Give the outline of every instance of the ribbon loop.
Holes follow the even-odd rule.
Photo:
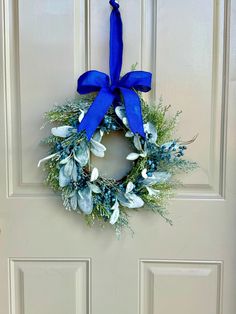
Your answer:
[[[147,92],[151,90],[151,83],[152,75],[150,72],[140,71],[131,71],[133,72],[129,72],[122,77],[119,83],[119,87],[120,86],[128,88],[133,88],[136,90],[143,92]]]
[[[98,91],[102,88],[110,86],[109,85],[109,76],[106,74],[102,72],[94,70],[92,70],[86,72],[79,77],[78,82],[77,89],[78,93],[82,94],[86,94],[92,92]]]

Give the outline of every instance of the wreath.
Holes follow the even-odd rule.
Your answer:
[[[120,74],[122,62],[122,26],[118,3],[114,1],[109,1],[113,8],[110,21],[110,77],[104,73],[95,70],[89,71],[80,76],[77,90],[80,94],[77,98],[60,106],[56,106],[45,114],[46,121],[56,125],[51,130],[52,134],[42,141],[50,147],[49,155],[39,161],[39,166],[44,161],[44,169],[47,173],[46,182],[53,190],[61,193],[64,209],[81,213],[89,224],[93,224],[97,220],[114,226],[118,235],[124,226],[129,227],[128,217],[130,210],[146,207],[161,215],[167,222],[172,223],[167,214],[166,203],[180,183],[175,175],[181,172],[187,172],[196,167],[196,163],[183,159],[184,153],[188,146],[193,140],[186,142],[176,139],[173,134],[180,112],[172,117],[168,117],[167,112],[170,106],[164,106],[161,99],[158,105],[147,103],[142,97],[141,92],[148,92],[151,87],[151,73],[133,70],[120,78]],[[119,180],[108,178],[100,173],[96,166],[91,163],[91,154],[103,158],[106,152],[106,148],[103,143],[103,136],[116,131],[121,131],[130,143],[133,151],[126,158],[134,163],[131,170],[126,176]]]

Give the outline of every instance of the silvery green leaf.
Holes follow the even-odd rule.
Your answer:
[[[81,142],[74,153],[74,159],[83,167],[88,163],[89,159],[89,149],[87,144],[84,140],[83,142]]]
[[[95,140],[95,141],[100,143],[102,139],[104,133],[101,129],[97,131],[96,131],[93,136],[93,140]]]
[[[129,126],[128,121],[128,120],[125,116],[122,120],[123,124],[127,127]]]
[[[153,173],[151,177],[146,178],[143,182],[144,185],[152,185],[158,183],[164,183],[168,181],[170,178],[171,176],[172,175],[166,172],[157,172],[157,171]]]
[[[156,143],[157,139],[157,132],[156,127],[150,122],[146,122],[148,123],[144,124],[144,129],[145,133],[147,133],[151,135],[150,139],[149,137],[149,142]]]
[[[40,167],[41,163],[52,158],[58,154],[59,153],[55,153],[53,154],[52,154],[43,158],[40,160],[39,161],[37,166]]]
[[[138,196],[134,193],[130,192],[132,193],[129,193],[125,194],[125,196],[127,200],[125,201],[124,202],[121,198],[120,201],[121,205],[122,205],[129,208],[139,208],[143,206],[144,205],[144,201]]]
[[[115,210],[118,209],[119,209],[119,203],[116,197],[116,200],[114,204],[111,209]]]
[[[147,156],[147,152],[145,151],[141,153],[140,156],[142,157],[146,157]]]
[[[116,208],[113,212],[111,216],[109,221],[111,225],[114,225],[117,221],[119,217],[120,212],[119,209],[120,208]]]
[[[148,169],[144,168],[141,173],[143,178],[146,179],[148,177],[147,174],[147,170]]]
[[[91,182],[95,181],[98,177],[99,176],[99,172],[97,168],[95,167],[94,167],[91,173],[91,175],[90,182]]]
[[[61,160],[60,163],[61,164],[65,164],[70,160],[71,156],[67,156],[67,157]]]
[[[140,136],[136,134],[134,137],[134,146],[135,146],[137,150],[142,151],[142,147],[141,142],[139,137]]]
[[[105,155],[104,151],[99,151],[93,148],[90,149],[90,150],[93,154],[94,155],[101,158],[105,156]]]
[[[126,187],[126,193],[130,193],[134,188],[135,186],[132,182],[128,182],[127,186]]]
[[[71,132],[73,129],[73,127],[69,126],[61,126],[59,127],[55,127],[51,129],[51,133],[55,136],[66,138],[67,137],[71,134]]]
[[[139,158],[140,154],[136,153],[132,153],[128,154],[129,155],[125,158],[128,160],[135,160]]]
[[[123,106],[118,106],[115,108],[115,112],[116,114],[121,120],[125,117],[126,117],[125,111],[125,107]]]
[[[106,151],[106,147],[102,144],[92,139],[91,140],[91,147],[90,149],[93,154],[98,157],[104,157],[105,154],[103,153]]]
[[[73,159],[71,159],[65,164],[64,168],[64,172],[65,176],[70,177],[72,174],[73,169],[74,165],[74,163]]]
[[[73,180],[73,181],[77,182],[77,167],[75,163],[74,163],[72,172],[71,176]]]
[[[60,187],[64,187],[68,185],[71,181],[70,177],[65,176],[64,171],[64,167],[66,166],[62,166],[59,173],[59,183]]]
[[[85,113],[81,108],[80,112],[81,110],[81,113],[78,118],[78,121],[81,122],[84,117]]]
[[[72,209],[75,210],[77,209],[78,197],[77,193],[73,193],[75,194],[71,196],[70,200],[70,204]]]
[[[102,192],[100,188],[95,184],[89,183],[88,181],[88,185],[92,192],[98,194]]]
[[[87,187],[84,189],[79,191],[78,194],[78,205],[83,213],[87,215],[91,214],[91,213],[93,209],[93,203],[92,192],[90,188],[88,187]]]
[[[158,197],[160,194],[160,190],[157,190],[152,188],[148,186],[146,186],[146,188],[150,196]]]
[[[125,134],[125,137],[133,137],[134,136],[133,132],[129,131],[128,130]]]

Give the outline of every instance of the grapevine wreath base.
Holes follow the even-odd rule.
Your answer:
[[[84,131],[78,133],[77,126],[81,121],[97,95],[93,93],[85,95],[79,95],[76,99],[61,106],[56,106],[45,114],[47,122],[57,125],[51,129],[51,135],[42,141],[50,146],[50,151],[48,156],[40,160],[39,165],[44,161],[44,169],[47,173],[46,182],[53,190],[61,194],[64,208],[81,214],[90,225],[97,220],[103,224],[107,223],[113,226],[119,235],[123,226],[129,227],[128,216],[131,211],[144,207],[160,214],[165,220],[171,224],[171,220],[167,217],[166,203],[180,183],[176,177],[178,173],[190,171],[196,167],[196,163],[183,159],[184,153],[188,146],[193,140],[186,142],[174,138],[173,133],[178,119],[179,113],[172,117],[167,117],[168,106],[163,106],[162,101],[157,105],[148,104],[139,96],[141,101],[144,124],[145,138],[131,132],[127,119],[124,104],[121,99],[117,106],[111,106],[89,142]],[[91,162],[91,154],[103,158],[106,152],[106,147],[102,144],[104,135],[116,131],[122,131],[129,142],[133,151],[126,158],[134,162],[130,172],[120,180],[104,177]]]

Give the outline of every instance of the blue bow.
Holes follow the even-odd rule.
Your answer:
[[[110,58],[109,62],[110,68],[110,77],[106,74],[102,72],[94,70],[88,71],[81,75],[78,80],[77,91],[81,94],[85,94],[98,91],[99,92],[92,104],[85,115],[81,122],[77,127],[78,132],[85,130],[89,141],[108,110],[112,103],[122,95],[124,102],[127,118],[130,129],[134,134],[138,133],[145,138],[145,134],[143,124],[141,105],[140,98],[134,90],[144,92],[148,92],[151,88],[151,81],[152,75],[150,72],[140,71],[135,71],[129,72],[120,79],[120,75],[122,64],[123,43],[122,38],[122,23],[119,8],[119,4],[113,0],[109,1],[113,9],[110,16]]]

